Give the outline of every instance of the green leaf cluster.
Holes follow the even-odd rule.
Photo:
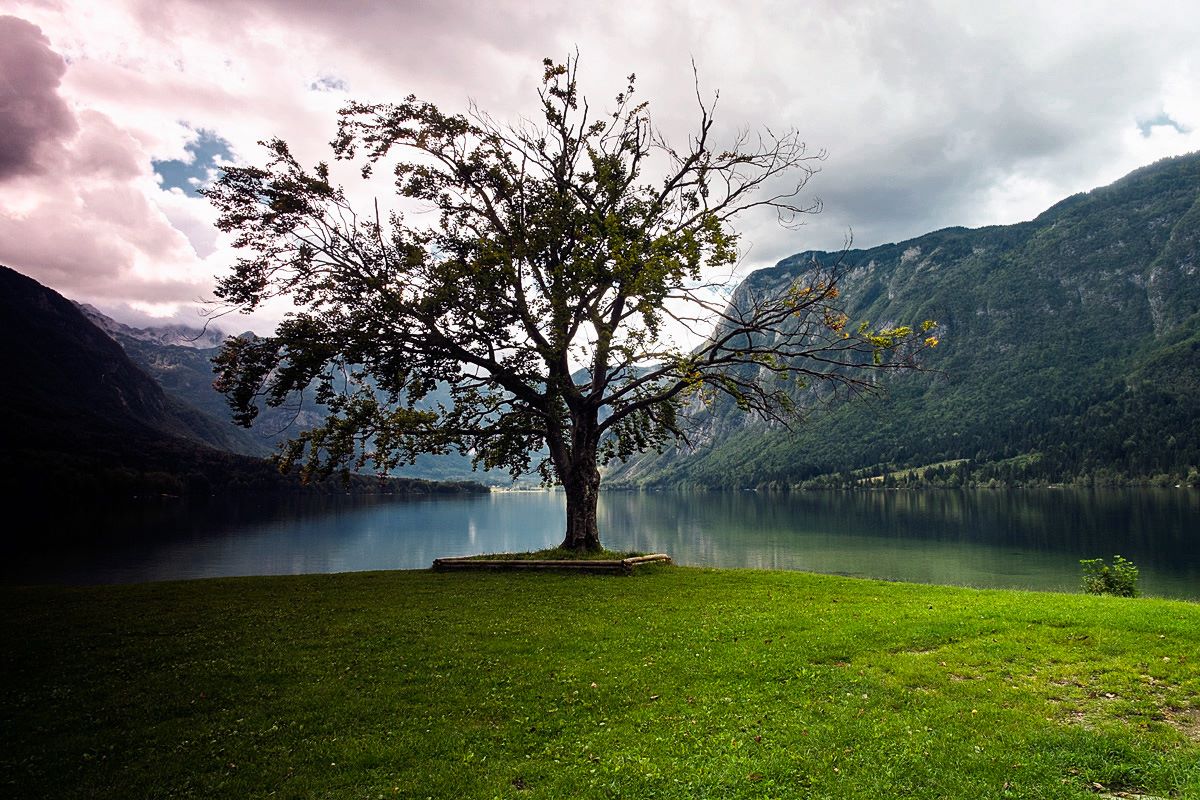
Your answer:
[[[1082,587],[1086,594],[1108,595],[1127,597],[1136,597],[1139,593],[1137,585],[1139,570],[1133,563],[1119,555],[1114,555],[1112,565],[1108,564],[1102,559],[1089,559],[1080,561],[1083,572]]]

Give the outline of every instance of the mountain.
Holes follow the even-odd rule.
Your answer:
[[[1108,186],[1066,199],[1027,223],[978,229],[949,228],[896,244],[839,253],[803,252],[750,275],[734,295],[784,287],[813,263],[841,260],[845,273],[841,286],[851,320],[882,326],[936,319],[941,346],[929,353],[924,373],[897,375],[880,398],[817,409],[792,431],[751,420],[727,402],[694,411],[692,446],[645,454],[606,472],[606,486],[843,486],[872,478],[886,485],[920,482],[942,484],[1156,481],[1200,483],[1200,154],[1156,162]],[[262,453],[320,416],[310,407],[276,410],[247,433],[230,424],[223,398],[211,389],[211,360],[220,331],[123,327],[90,308],[84,313],[56,293],[8,269],[0,268],[0,336],[10,378],[0,397],[3,484],[19,493],[30,474],[55,475],[59,487],[144,486],[153,474],[170,493],[184,486],[273,485],[257,461],[220,452]],[[427,479],[490,479],[471,472],[468,458],[425,457],[406,474]]]
[[[212,360],[227,334],[215,328],[196,329],[185,326],[134,328],[115,321],[93,307],[79,304],[78,308],[88,319],[121,346],[130,359],[176,401],[199,410],[226,432],[226,440],[216,446],[246,455],[265,456],[274,453],[279,445],[295,435],[324,421],[326,410],[309,399],[275,408],[264,407],[250,430],[233,425],[226,399],[213,388]],[[414,464],[398,468],[394,473],[397,477],[434,481],[481,481],[493,485],[508,485],[512,482],[506,471],[473,471],[469,457],[453,453],[439,456],[423,455]],[[436,392],[425,399],[427,403],[449,402],[449,394]]]
[[[0,267],[0,349],[10,371],[4,400],[8,416],[8,433],[28,440],[31,431],[78,422],[140,433],[163,435],[229,450],[237,448],[237,431],[164,393],[157,383],[136,366],[117,343],[87,320],[71,302],[31,279],[5,267]]]
[[[0,394],[0,494],[13,499],[78,502],[89,499],[109,501],[132,495],[185,494],[206,495],[211,492],[299,490],[298,478],[280,475],[268,461],[230,452],[240,431],[170,396],[131,360],[119,343],[87,319],[72,302],[20,273],[0,266],[0,355],[7,367],[5,387]],[[350,490],[420,492],[474,490],[463,486],[432,486],[420,481],[394,482],[381,487],[374,479],[354,478]],[[332,481],[311,491],[347,491],[341,481]]]
[[[125,339],[150,343],[163,346],[177,346],[201,350],[219,347],[227,335],[219,329],[211,326],[196,328],[177,324],[144,328],[136,328],[117,322],[89,304],[75,303],[87,319],[114,339]]]
[[[893,377],[882,398],[817,411],[791,431],[747,419],[730,402],[696,411],[692,441],[698,445],[642,455],[606,474],[609,486],[691,485],[703,488],[851,484],[869,476],[888,482],[982,483],[1115,482],[1156,477],[1161,483],[1200,480],[1200,154],[1159,161],[1110,185],[1068,198],[1027,223],[978,229],[948,228],[903,242],[841,253],[803,252],[750,275],[739,289],[741,293],[786,286],[815,259],[826,264],[841,258],[846,273],[841,286],[851,320],[889,326],[937,319],[941,344],[926,359],[927,372]]]
[[[0,466],[5,493],[52,493],[59,487],[70,496],[80,491],[100,493],[125,486],[147,487],[156,481],[145,481],[147,473],[161,473],[165,485],[184,463],[225,458],[211,443],[228,444],[226,427],[166,395],[156,382],[138,368],[116,342],[86,319],[68,299],[9,268],[0,267],[0,355],[9,368],[5,391],[0,394],[0,440],[3,444]]]
[[[90,305],[76,304],[82,314],[116,343],[138,368],[153,379],[173,401],[198,410],[224,433],[221,441],[209,442],[217,447],[246,455],[266,457],[274,452],[280,438],[269,434],[285,429],[292,419],[279,411],[269,411],[263,424],[247,430],[233,424],[225,398],[212,387],[214,377],[211,360],[227,335],[217,328],[198,329],[180,325],[143,328],[134,328],[115,321]],[[296,415],[298,424],[311,424],[321,418],[311,413]]]

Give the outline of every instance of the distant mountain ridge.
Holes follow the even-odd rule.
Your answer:
[[[277,408],[264,408],[250,430],[233,425],[226,399],[211,386],[214,380],[212,361],[227,334],[216,328],[197,329],[184,326],[133,328],[115,321],[93,307],[78,304],[82,313],[121,346],[133,362],[156,381],[169,396],[202,412],[227,433],[219,447],[247,455],[264,456],[273,454],[279,444],[325,420],[325,410],[309,398]],[[394,474],[401,477],[438,481],[482,481],[495,485],[506,485],[511,482],[506,472],[472,471],[469,457],[452,453],[441,456],[421,455],[415,464],[399,468]],[[429,400],[442,401],[448,399],[436,394]]]
[[[87,319],[107,333],[113,338],[122,337],[164,346],[177,346],[198,349],[218,348],[227,336],[223,331],[213,326],[195,328],[179,324],[156,326],[145,328],[135,328],[116,321],[89,304],[75,303]]]
[[[166,394],[158,384],[131,361],[121,346],[84,317],[73,303],[35,281],[8,268],[0,267],[0,353],[10,367],[6,391],[0,395],[0,442],[4,443],[0,467],[5,492],[25,489],[36,494],[59,487],[68,492],[151,485],[143,479],[149,471],[166,475],[181,464],[187,469],[228,461],[222,450],[233,449],[235,431]]]
[[[236,432],[170,396],[130,360],[121,346],[87,320],[71,302],[35,281],[5,267],[0,267],[0,350],[11,369],[6,399],[11,413],[30,422],[35,428],[62,419],[92,419],[115,428],[157,433],[223,449],[236,450]]]
[[[199,329],[181,325],[141,328],[134,328],[116,321],[89,305],[75,303],[81,313],[122,348],[128,357],[160,386],[168,396],[199,411],[211,419],[225,434],[224,441],[213,445],[241,454],[263,457],[273,454],[278,439],[270,434],[286,427],[288,422],[278,421],[274,430],[268,425],[249,431],[233,424],[225,399],[213,387],[212,358],[228,334],[216,328]],[[302,418],[301,423],[313,420]]]
[[[943,466],[932,477],[945,481],[1040,483],[1067,481],[1116,481],[1156,477],[1164,483],[1200,478],[1200,154],[1165,160],[1138,170],[1111,185],[1065,199],[1030,222],[977,229],[949,228],[899,243],[841,253],[805,251],[749,276],[735,294],[784,287],[814,260],[844,262],[843,296],[852,320],[885,325],[937,320],[942,343],[926,360],[931,372],[891,379],[885,399],[836,407],[792,431],[749,421],[727,402],[695,414],[694,448],[678,447],[637,458],[608,472],[608,485],[738,487],[851,484],[867,475],[882,477],[909,467]]]

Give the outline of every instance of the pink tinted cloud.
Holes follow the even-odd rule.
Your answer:
[[[235,259],[202,201],[155,187],[149,159],[182,159],[189,133],[204,128],[221,136],[240,160],[262,162],[258,139],[281,135],[306,164],[327,157],[343,99],[394,100],[412,92],[450,111],[462,111],[469,97],[503,123],[534,115],[541,56],[562,57],[578,47],[582,56],[581,85],[599,112],[632,71],[658,125],[678,144],[695,125],[694,57],[705,97],[719,88],[718,130],[799,127],[814,148],[829,147],[832,156],[810,188],[826,200],[826,211],[799,234],[779,228],[772,216],[742,218],[747,269],[807,247],[838,248],[851,228],[861,246],[896,240],[949,224],[995,224],[1033,215],[1051,198],[1109,181],[1140,163],[1198,146],[1200,16],[1191,1],[1156,3],[1160,14],[1114,2],[1103,15],[1078,13],[1086,3],[1036,4],[1019,13],[979,4],[935,4],[917,16],[900,4],[831,0],[738,4],[684,0],[565,3],[555,0],[401,0],[255,0],[63,0],[56,9],[37,0],[6,0],[43,28],[9,20],[0,37],[0,106],[19,94],[3,80],[12,79],[46,133],[39,144],[30,131],[0,118],[0,141],[22,171],[0,180],[0,260],[20,268],[61,270],[61,292],[76,286],[128,297],[192,299]],[[1134,115],[1163,109],[1198,133],[1140,137]],[[388,199],[387,180],[363,188],[350,170],[347,189]],[[1001,217],[977,206],[998,189],[1008,193]],[[346,91],[311,91],[321,79]],[[1164,98],[1160,85],[1183,87]]]
[[[116,180],[128,180],[144,175],[144,166],[139,161],[142,155],[138,149],[138,144],[130,138],[129,134],[115,125],[106,115],[90,110],[83,110],[78,115],[80,132],[71,145],[72,168],[79,174]]]
[[[88,214],[65,214],[48,204],[19,219],[0,214],[0,261],[75,299],[96,302],[131,302],[170,303],[195,300],[198,294],[196,284],[167,276],[143,278],[130,274],[132,266],[129,244],[117,229],[102,230]]]
[[[150,169],[150,159],[140,142],[106,115],[88,108],[74,109],[58,92],[67,66],[38,27],[16,17],[0,17],[0,132],[0,261],[76,299],[112,303],[192,304],[207,292],[207,282],[197,282],[199,260],[185,237],[172,224],[153,199],[158,190]]]

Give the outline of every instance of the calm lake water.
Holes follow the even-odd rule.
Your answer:
[[[600,504],[601,537],[609,548],[668,552],[682,565],[800,570],[930,583],[1074,591],[1079,587],[1079,558],[1125,556],[1140,566],[1142,590],[1151,595],[1200,599],[1200,492],[1185,490],[984,490],[769,494],[605,493]],[[544,548],[560,542],[565,518],[563,495],[556,492],[507,492],[477,496],[413,499],[362,497],[245,499],[232,503],[168,503],[98,514],[49,516],[25,530],[26,540],[10,537],[0,574],[7,583],[117,583],[223,576],[312,573],[428,567],[435,557]]]

